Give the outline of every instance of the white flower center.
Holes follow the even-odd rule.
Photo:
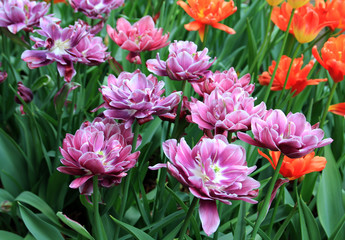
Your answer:
[[[54,54],[58,55],[66,54],[66,49],[70,49],[71,48],[70,44],[70,40],[68,39],[64,41],[58,40],[57,39],[54,43],[54,45],[51,49],[51,52],[56,53]]]

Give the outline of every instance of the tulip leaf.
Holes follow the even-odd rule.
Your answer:
[[[300,222],[302,237],[302,239],[321,240],[319,229],[317,224],[312,213],[308,207],[300,196],[297,197],[299,207],[298,210],[299,210]]]
[[[40,240],[63,240],[63,238],[59,231],[54,227],[50,224],[44,221],[35,214],[30,210],[24,206],[22,204],[18,203],[21,216],[25,225],[33,236],[37,239]]]
[[[20,236],[16,234],[9,232],[1,230],[0,231],[0,239],[15,240],[22,240],[24,239]]]
[[[3,188],[7,190],[11,194],[15,196],[24,190],[23,189],[27,188],[28,181],[26,171],[26,164],[22,152],[20,148],[10,136],[5,133],[1,128],[0,131],[0,177]]]
[[[325,146],[325,156],[327,160],[326,166],[322,174],[317,193],[317,211],[319,216],[320,222],[326,233],[328,237],[332,234],[338,224],[339,221],[345,213],[343,204],[342,199],[341,191],[342,189],[340,176],[335,160],[331,151],[330,146]],[[345,231],[343,235],[345,236]]]
[[[44,86],[46,86],[50,89],[54,87],[54,83],[49,75],[44,75],[42,76],[37,79],[36,80],[30,88],[30,89],[34,92],[38,90]]]
[[[59,212],[56,214],[58,218],[68,226],[80,234],[88,239],[93,240],[95,239],[90,235],[90,234],[82,225],[75,221],[67,217],[66,215],[62,214],[62,212]]]
[[[28,204],[33,207],[40,211],[52,221],[53,223],[58,225],[59,226],[60,224],[54,212],[46,202],[36,195],[31,192],[26,191],[24,192],[23,192],[14,200],[19,201]]]
[[[118,220],[115,218],[111,216],[110,216],[112,220],[122,228],[126,230],[128,232],[134,237],[139,240],[143,239],[148,240],[155,240],[152,237],[143,231],[139,229],[128,224]]]
[[[175,239],[176,236],[179,232],[182,226],[183,222],[183,221],[175,227],[169,234],[167,234],[163,240],[166,240]]]

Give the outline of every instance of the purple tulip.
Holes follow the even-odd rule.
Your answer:
[[[242,200],[251,203],[258,203],[252,199],[258,195],[258,190],[254,190],[260,187],[259,182],[247,176],[256,169],[256,166],[251,167],[247,167],[245,151],[243,147],[237,145],[229,144],[226,138],[222,135],[216,135],[214,139],[204,138],[192,149],[190,149],[183,137],[178,145],[176,139],[170,139],[163,143],[163,151],[170,161],[166,164],[158,164],[150,169],[154,170],[163,167],[167,167],[169,171],[179,182],[188,187],[191,193],[195,196],[200,199],[200,204],[199,213],[203,229],[208,236],[214,233],[218,227],[220,223],[216,202],[218,200],[226,204],[231,204],[230,200]]]
[[[147,61],[146,65],[148,70],[160,76],[169,76],[170,79],[175,80],[186,80],[190,82],[201,81],[203,77],[207,77],[212,73],[207,69],[211,66],[215,60],[209,62],[211,58],[207,55],[208,49],[204,47],[203,51],[197,51],[197,46],[195,43],[187,41],[176,41],[169,46],[169,55],[167,61],[162,61],[160,58],[158,52],[156,59],[151,59]]]
[[[111,39],[118,45],[123,49],[130,51],[126,59],[132,63],[141,64],[140,52],[157,50],[166,46],[170,43],[166,41],[168,40],[169,34],[162,35],[163,29],[161,28],[157,29],[153,20],[151,16],[145,16],[135,23],[134,22],[133,27],[126,19],[122,18],[118,19],[116,25],[116,30],[109,25],[107,25],[107,31]]]
[[[42,50],[28,50],[24,51],[21,57],[24,61],[28,63],[28,67],[32,69],[47,65],[57,61],[57,66],[60,76],[63,76],[66,82],[70,82],[76,72],[73,66],[73,62],[80,62],[89,65],[98,64],[105,61],[108,58],[109,54],[105,52],[106,48],[99,37],[95,37],[87,31],[87,27],[77,22],[73,25],[62,29],[59,25],[54,22],[47,19],[41,19],[40,24],[41,29],[34,31],[47,39],[44,40],[34,37],[30,39],[36,42],[33,48],[45,48]]]
[[[7,72],[3,71],[0,71],[0,83],[1,83],[5,81],[8,75]],[[0,61],[0,68],[2,64]]]
[[[40,18],[41,18],[48,12],[49,8],[49,4],[44,2],[40,2],[25,0],[4,0],[0,2],[0,27],[7,27],[8,30],[14,34],[23,29],[27,31],[32,31],[32,28],[39,25]]]
[[[122,72],[117,78],[113,75],[109,75],[108,80],[108,86],[103,86],[101,91],[103,96],[104,102],[106,102],[99,107],[105,107],[104,116],[111,118],[126,120],[126,127],[130,126],[136,118],[140,124],[142,124],[153,119],[152,115],[161,115],[170,111],[179,103],[181,92],[175,92],[166,97],[161,96],[164,92],[164,82],[162,81],[158,82],[156,77],[149,75],[147,78],[138,68],[134,73]]]
[[[205,93],[210,94],[216,87],[222,92],[232,92],[235,88],[240,87],[250,94],[254,91],[254,84],[250,84],[250,74],[245,75],[239,79],[235,70],[231,67],[227,72],[227,70],[222,72],[217,71],[209,76],[204,81],[198,82],[193,82],[192,85],[194,89],[200,96],[204,96]]]
[[[31,102],[33,98],[33,94],[30,88],[27,87],[23,85],[23,84],[20,80],[17,85],[17,92],[20,97],[24,102],[29,103]],[[20,104],[22,103],[18,97],[16,95],[15,97],[15,101],[16,103]]]
[[[110,187],[121,183],[122,178],[126,176],[126,172],[136,164],[140,152],[131,153],[132,148],[133,134],[130,128],[125,128],[123,124],[119,124],[111,119],[105,119],[97,118],[91,123],[86,121],[81,125],[80,129],[76,131],[75,135],[67,134],[63,142],[63,147],[59,149],[63,158],[59,161],[66,166],[57,167],[58,171],[71,175],[77,175],[82,176],[72,181],[70,188],[79,188],[80,193],[86,195],[91,195],[93,191],[92,177],[96,175],[98,176],[99,185],[103,187]],[[140,143],[141,139],[139,137],[137,147]]]
[[[73,0],[69,0],[69,2],[74,10],[76,11],[74,12],[81,12],[87,16],[88,17],[94,19],[102,19],[105,17],[101,14],[109,15],[110,11],[117,8],[124,4],[124,0]]]
[[[218,88],[214,89],[209,96],[206,92],[204,95],[204,101],[202,102],[192,98],[192,103],[190,103],[191,114],[188,118],[188,120],[197,124],[200,129],[204,129],[215,130],[215,134],[220,134],[226,131],[234,132],[237,131],[246,131],[250,129],[252,117],[262,117],[266,111],[266,106],[264,102],[262,102],[258,105],[254,106],[255,98],[249,97],[249,93],[242,88],[237,88],[230,92],[226,92],[222,93]]]
[[[331,143],[334,139],[329,138],[322,140],[324,136],[324,133],[322,129],[318,128],[318,123],[312,126],[306,120],[305,116],[301,113],[292,114],[291,111],[287,116],[280,110],[269,110],[263,118],[253,117],[251,124],[251,128],[254,136],[254,140],[247,134],[239,132],[238,135],[239,139],[252,145],[269,149],[273,151],[279,151],[290,158],[299,158],[304,156],[318,148],[325,146]]]

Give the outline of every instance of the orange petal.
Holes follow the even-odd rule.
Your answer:
[[[215,23],[211,25],[213,27],[219,29],[228,33],[229,34],[234,34],[236,33],[235,30],[223,24],[219,23]]]
[[[202,25],[199,30],[199,34],[201,41],[202,43],[204,39],[205,28],[205,25]]]
[[[184,2],[182,1],[177,1],[177,5],[181,6],[185,11],[187,14],[193,18],[194,18],[194,14],[193,13],[191,10],[190,6]]]
[[[344,103],[340,103],[329,106],[328,111],[329,111],[335,114],[340,115],[345,117],[345,101]]]
[[[194,22],[191,22],[187,24],[184,25],[185,29],[189,31],[196,31],[200,29],[204,24],[201,23],[197,21],[192,21]]]

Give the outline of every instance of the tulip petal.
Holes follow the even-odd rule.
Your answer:
[[[206,234],[209,236],[216,231],[220,223],[219,214],[218,215],[217,205],[215,201],[203,200],[199,200],[200,207],[199,208],[199,212],[200,218],[202,225],[202,227]]]

